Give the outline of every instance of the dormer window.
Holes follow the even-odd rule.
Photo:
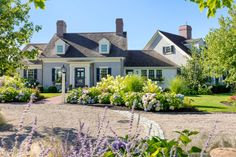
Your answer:
[[[57,45],[56,50],[57,50],[57,54],[63,54],[64,53],[63,46],[64,45]]]
[[[108,45],[106,44],[102,44],[101,47],[101,52],[106,53],[108,50]]]
[[[100,40],[99,43],[99,53],[104,54],[109,54],[110,50],[110,42],[105,38],[104,38]]]

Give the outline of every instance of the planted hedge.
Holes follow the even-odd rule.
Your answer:
[[[182,108],[183,104],[184,96],[180,94],[171,93],[167,92],[163,92],[162,88],[157,85],[157,83],[147,79],[145,79],[139,76],[133,75],[129,75],[125,77],[119,77],[107,76],[107,78],[103,78],[95,87],[89,88],[80,88],[72,90],[67,98],[67,102],[73,104],[94,104],[98,103],[103,104],[109,104],[117,106],[125,106],[131,109],[134,104],[136,109],[141,109],[147,111],[163,111],[174,110]]]

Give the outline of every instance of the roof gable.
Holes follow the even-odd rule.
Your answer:
[[[54,35],[44,52],[45,56],[48,57],[122,57],[127,49],[127,42],[126,33],[124,33],[124,36],[119,36],[114,32],[103,32],[101,33],[66,33],[62,36],[64,37],[59,37],[56,35]],[[55,44],[55,41],[59,39],[59,38],[69,45],[65,55],[57,55],[53,52],[53,48]],[[103,39],[106,38],[111,44],[111,49],[109,54],[99,54],[99,41]]]

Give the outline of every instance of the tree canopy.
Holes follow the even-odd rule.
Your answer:
[[[39,30],[41,28],[38,26],[34,26],[32,22],[29,21],[29,15],[28,15],[30,8],[30,3],[29,2],[25,3],[22,3],[21,0],[0,0],[0,55],[0,75],[2,75],[13,72],[16,68],[21,66],[22,64],[22,59],[26,57],[33,57],[34,54],[30,52],[22,52],[21,49],[23,45],[29,43],[32,36],[34,32]]]
[[[202,10],[207,9],[207,17],[213,17],[218,9],[220,9],[225,7],[231,9],[234,4],[234,0],[188,0],[190,1],[198,4],[200,11],[204,11]]]
[[[211,76],[219,77],[223,75],[226,75],[226,82],[231,83],[236,83],[236,32],[235,34],[236,28],[236,7],[235,7],[229,11],[229,17],[223,17],[219,18],[219,23],[220,27],[215,29],[212,29],[206,37],[205,39],[207,47],[204,51],[204,56],[205,60],[204,63],[206,72]]]

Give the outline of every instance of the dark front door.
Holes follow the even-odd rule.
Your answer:
[[[85,85],[85,68],[75,68],[75,87],[84,87]]]

